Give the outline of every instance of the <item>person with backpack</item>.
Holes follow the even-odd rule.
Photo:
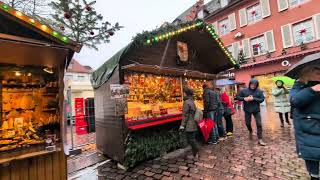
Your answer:
[[[193,97],[194,94],[192,89],[188,88],[183,88],[184,96],[183,110],[182,114],[183,116],[182,121],[180,127],[180,131],[184,131],[186,134],[187,143],[191,146],[193,155],[194,158],[198,158],[199,145],[198,144],[196,140],[196,138],[198,131],[198,125],[197,127],[198,122],[197,121],[202,118],[198,117],[196,105],[195,105]]]

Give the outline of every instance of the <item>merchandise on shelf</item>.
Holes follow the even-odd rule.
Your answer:
[[[1,70],[0,75],[0,100],[1,111],[0,132],[0,152],[3,151],[11,150],[37,144],[44,144],[44,130],[50,130],[52,134],[57,133],[55,128],[60,127],[54,124],[59,124],[58,89],[58,84],[56,75],[47,73],[40,68],[15,67],[4,70],[6,66],[0,65]]]
[[[160,117],[167,115],[181,114],[182,106],[182,95],[181,82],[180,78],[164,76],[160,76],[148,74],[141,74],[136,73],[132,74],[127,74],[125,77],[125,82],[129,87],[128,108],[128,112],[126,115],[126,120],[140,120],[149,118]]]

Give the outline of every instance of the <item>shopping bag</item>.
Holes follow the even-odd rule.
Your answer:
[[[205,141],[206,142],[207,142],[212,131],[215,124],[214,121],[208,118],[204,118],[198,122],[198,125]]]

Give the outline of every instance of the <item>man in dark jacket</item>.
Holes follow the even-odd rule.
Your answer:
[[[214,91],[214,86],[212,82],[208,82],[205,86],[204,84],[204,92],[203,96],[204,104],[204,112],[207,118],[209,118],[215,122],[215,125],[211,134],[210,142],[209,143],[217,144],[218,138],[219,138],[217,117],[218,113],[220,100],[219,95],[218,93]]]
[[[244,105],[245,119],[246,125],[250,133],[251,136],[253,131],[252,129],[251,122],[252,114],[254,117],[256,122],[257,130],[257,134],[259,141],[258,141],[261,146],[267,145],[263,142],[262,137],[262,126],[260,110],[260,105],[264,100],[265,99],[262,91],[258,88],[259,84],[258,80],[254,79],[252,79],[249,83],[249,87],[242,90],[240,92],[237,96],[236,100],[244,101]]]

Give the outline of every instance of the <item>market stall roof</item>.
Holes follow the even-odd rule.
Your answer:
[[[1,63],[10,63],[23,64],[27,62],[36,65],[55,66],[63,63],[57,62],[57,59],[67,59],[67,64],[71,59],[74,52],[79,52],[82,46],[52,28],[48,25],[41,22],[32,17],[26,15],[20,12],[6,4],[0,1],[0,47],[1,51],[0,58]]]
[[[208,77],[219,73],[220,72],[231,68],[238,67],[236,60],[232,56],[230,52],[224,46],[221,40],[215,32],[213,26],[205,23],[199,20],[198,20],[177,25],[168,25],[150,32],[144,32],[136,36],[133,41],[114,55],[92,74],[92,83],[95,89],[99,87],[108,81],[117,67],[121,70],[142,72],[148,68],[153,70],[148,73],[155,73],[173,75],[181,75],[182,71],[185,76],[197,77],[200,76],[204,79],[208,74]],[[188,54],[188,63],[184,64],[177,63],[179,58],[177,51],[177,42],[182,42],[187,44]]]

